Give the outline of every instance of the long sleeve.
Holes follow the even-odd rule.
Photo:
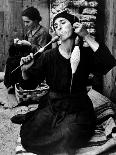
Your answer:
[[[31,66],[33,67],[30,67],[26,72],[27,77],[28,75],[28,80],[22,80],[22,88],[25,89],[35,89],[39,84],[45,80],[44,68],[45,58],[44,59],[45,55],[43,52],[42,55],[38,58],[35,59],[35,63]]]
[[[95,72],[102,73],[100,74],[105,74],[109,71],[115,66],[116,66],[116,60],[109,50],[107,46],[103,44],[100,44],[99,48],[98,49],[94,54],[93,60],[94,68],[93,68]]]

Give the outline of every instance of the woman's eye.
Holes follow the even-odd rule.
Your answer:
[[[67,22],[63,21],[62,20],[61,24],[65,24]]]
[[[60,21],[60,23],[56,24],[54,24],[54,28],[56,29],[61,26],[65,24],[67,22],[65,21]]]
[[[29,23],[29,21],[24,21],[24,23]]]

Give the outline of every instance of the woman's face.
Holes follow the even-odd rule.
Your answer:
[[[54,23],[54,28],[56,32],[57,35],[61,37],[59,38],[63,41],[67,40],[68,39],[72,36],[73,30],[73,28],[71,24],[67,19],[60,17],[61,18],[57,18]]]
[[[29,17],[23,16],[22,15],[22,19],[26,28],[31,28],[33,24],[33,21],[28,18]]]

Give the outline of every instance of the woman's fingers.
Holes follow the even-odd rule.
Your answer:
[[[31,43],[29,41],[25,40],[20,40],[17,38],[15,39],[14,40],[14,44],[20,44],[27,45],[31,45]]]
[[[34,62],[34,58],[33,60],[34,56],[33,53],[30,53],[28,56],[24,57],[21,58],[20,65],[22,66],[21,69],[22,70],[26,70],[31,67]]]
[[[73,27],[76,33],[79,33],[82,27],[82,24],[77,22],[73,24]]]
[[[84,25],[80,23],[77,22],[73,24],[74,30],[75,28],[75,33],[77,33],[80,37],[84,37],[89,34],[88,33],[88,32],[85,26],[86,25]]]
[[[27,45],[31,45],[31,43],[30,42],[25,40],[21,40],[21,44]]]
[[[22,63],[26,64],[26,63],[30,62],[33,58],[33,53],[31,53],[25,57],[22,57],[21,59]]]

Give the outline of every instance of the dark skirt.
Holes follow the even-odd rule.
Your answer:
[[[29,152],[35,153],[39,155],[51,155],[60,153],[63,154],[63,153],[74,154],[77,149],[81,147],[84,147],[91,137],[93,135],[95,127],[95,115],[92,106],[89,106],[92,108],[85,108],[78,110],[76,111],[78,112],[70,111],[70,112],[63,108],[63,109],[58,110],[58,106],[57,105],[57,109],[53,108],[52,104],[48,102],[48,106],[42,106],[42,109],[40,104],[38,109],[30,113],[28,113],[28,118],[26,122],[22,124],[20,133],[21,137],[21,142],[24,148]],[[67,99],[62,99],[64,100],[56,101],[59,105],[60,104],[65,102],[65,106],[67,102]]]

